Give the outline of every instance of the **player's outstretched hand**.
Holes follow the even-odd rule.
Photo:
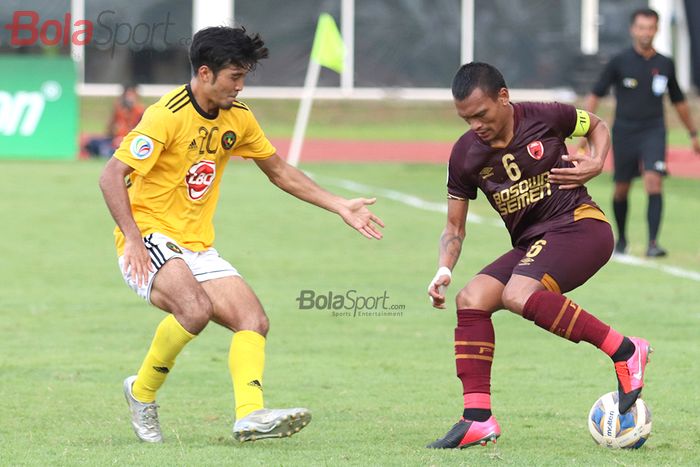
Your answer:
[[[430,298],[432,306],[439,309],[445,309],[445,291],[451,280],[451,276],[448,270],[446,271],[440,268],[428,286],[428,294]]]
[[[149,272],[154,270],[148,253],[143,242],[139,239],[138,241],[132,241],[126,240],[123,256],[123,261],[124,273],[130,271],[131,276],[136,282],[139,288],[147,285],[148,281]]]
[[[384,227],[383,221],[369,210],[366,206],[376,203],[376,198],[366,199],[368,198],[354,198],[356,199],[345,200],[342,207],[338,213],[348,225],[352,227],[369,239],[381,239],[383,235],[378,227]]]
[[[553,183],[558,184],[560,189],[573,189],[583,185],[588,181],[598,175],[602,172],[602,164],[599,159],[595,159],[589,154],[575,154],[573,155],[562,155],[562,160],[572,162],[575,167],[563,168],[552,168],[550,172],[549,181]]]

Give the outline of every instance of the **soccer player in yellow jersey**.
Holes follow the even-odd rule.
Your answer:
[[[131,413],[132,426],[140,440],[161,443],[162,437],[157,414],[156,394],[171,370],[180,351],[212,321],[233,331],[228,359],[235,397],[234,437],[241,441],[290,436],[309,423],[311,416],[307,409],[264,409],[262,391],[265,339],[270,324],[257,297],[232,265],[222,258],[212,246],[214,238],[212,220],[219,195],[219,185],[228,160],[233,156],[252,158],[273,184],[296,197],[337,214],[349,225],[368,238],[381,239],[382,221],[366,208],[376,200],[361,198],[348,200],[325,191],[301,172],[281,159],[265,136],[249,108],[235,98],[243,88],[246,75],[269,53],[259,35],[247,34],[244,28],[213,27],[201,30],[194,35],[189,53],[193,71],[190,83],[173,90],[147,109],[140,123],[128,134],[103,171],[99,182],[107,205],[117,225],[115,235],[120,268],[126,282],[139,296],[170,314],[159,323],[149,350],[137,374],[124,380],[124,391]]]

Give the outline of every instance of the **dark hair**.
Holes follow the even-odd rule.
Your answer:
[[[268,50],[259,34],[246,34],[245,28],[235,28],[223,26],[205,28],[197,32],[193,37],[189,52],[189,56],[194,75],[202,65],[208,66],[215,74],[226,66],[233,65],[252,71],[260,59],[268,58]]]
[[[636,10],[631,14],[630,19],[630,24],[633,24],[638,16],[651,17],[655,18],[658,24],[659,17],[658,13],[654,10],[650,8],[642,8]]]
[[[476,88],[480,88],[484,92],[495,100],[501,88],[507,88],[504,78],[499,70],[490,64],[479,62],[471,62],[460,67],[452,81],[452,93],[454,98],[461,101],[470,95]]]

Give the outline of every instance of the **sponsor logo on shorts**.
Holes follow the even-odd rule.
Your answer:
[[[204,196],[214,181],[216,173],[216,166],[214,161],[207,160],[203,160],[192,165],[185,176],[185,180],[188,187],[188,195],[193,200],[199,200]]]
[[[167,242],[166,245],[167,248],[176,253],[181,254],[183,253],[181,249],[175,244],[171,242]]]
[[[131,153],[134,158],[141,160],[148,158],[152,153],[154,148],[154,144],[151,138],[147,136],[143,135],[137,135],[132,141],[130,148]]]
[[[237,139],[236,134],[231,130],[227,130],[222,136],[221,142],[224,149],[227,150],[231,149],[234,145]]]
[[[541,141],[535,141],[527,144],[527,150],[529,155],[536,160],[540,160],[544,155],[544,149],[543,145]]]
[[[658,171],[659,172],[665,172],[666,170],[666,165],[664,161],[656,161],[654,164],[654,170]]]

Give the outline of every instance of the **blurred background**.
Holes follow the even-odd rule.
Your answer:
[[[470,59],[490,62],[502,69],[514,100],[559,100],[579,105],[604,64],[613,54],[631,45],[628,21],[633,10],[650,5],[662,15],[655,46],[674,60],[697,126],[700,120],[696,89],[700,79],[700,0],[686,0],[2,0],[0,6],[0,208],[3,221],[0,268],[0,465],[612,465],[700,465],[699,393],[686,376],[700,373],[700,295],[699,158],[691,152],[688,133],[672,109],[667,109],[670,177],[665,181],[663,239],[672,254],[659,260],[646,260],[646,195],[640,182],[631,193],[629,255],[614,259],[570,298],[627,333],[647,337],[656,348],[644,396],[654,412],[654,435],[640,452],[612,452],[588,440],[586,417],[593,401],[616,386],[608,358],[586,346],[548,338],[513,314],[497,313],[498,359],[494,368],[494,406],[507,433],[496,448],[465,452],[434,452],[423,447],[447,429],[462,406],[461,384],[454,374],[454,310],[434,310],[425,292],[435,270],[439,236],[445,222],[445,166],[453,143],[469,128],[455,113],[449,88],[455,70]],[[261,34],[271,53],[249,77],[240,98],[248,104],[282,157],[286,156],[298,110],[318,16],[330,12],[341,31],[348,51],[343,73],[322,69],[299,166],[328,189],[345,197],[378,197],[372,210],[387,223],[382,242],[368,242],[333,216],[280,192],[251,161],[234,160],[226,169],[216,221],[216,249],[235,266],[258,293],[272,322],[264,386],[270,406],[310,406],[315,422],[303,433],[280,444],[262,442],[241,446],[231,440],[232,402],[226,355],[231,333],[214,325],[184,351],[159,398],[166,443],[161,447],[136,444],[122,396],[121,383],[139,361],[162,315],[128,290],[119,274],[113,240],[114,223],[102,199],[97,180],[120,135],[135,125],[144,107],[191,78],[187,50],[193,32],[210,25],[237,24]],[[461,284],[509,247],[509,237],[484,195],[469,205],[468,237],[448,299],[451,303]],[[296,298],[305,290],[340,293],[351,289],[369,297],[387,293],[402,315],[393,317],[336,317],[326,310],[299,310]],[[610,214],[613,179],[609,170],[587,183],[588,192]],[[603,99],[596,113],[612,124],[613,96]]]
[[[573,101],[587,92],[603,65],[618,50],[630,44],[628,29],[630,13],[636,8],[650,6],[660,11],[661,21],[655,47],[675,59],[679,81],[684,91],[692,91],[700,79],[700,31],[700,13],[700,7],[694,1],[600,0],[306,0],[291,2],[267,0],[145,0],[134,2],[107,0],[5,0],[0,11],[0,113],[2,117],[0,157],[77,158],[86,135],[106,131],[114,97],[121,95],[124,84],[134,84],[146,104],[191,77],[186,48],[194,31],[209,25],[236,24],[261,34],[272,53],[249,78],[242,99],[274,99],[253,106],[272,138],[288,138],[302,88],[318,15],[326,11],[336,19],[348,49],[344,71],[340,74],[323,68],[315,97],[336,102],[318,104],[309,134],[333,139],[349,134],[324,131],[323,123],[336,126],[336,115],[371,123],[380,107],[382,121],[393,120],[405,127],[407,112],[413,120],[440,119],[450,98],[449,85],[458,66],[471,60],[490,61],[502,71],[516,99]],[[436,134],[414,135],[412,139],[453,139],[458,133],[449,132],[449,138],[438,129]],[[373,133],[363,139],[405,139],[389,127],[383,136]],[[458,128],[450,113],[444,115],[446,128]]]

